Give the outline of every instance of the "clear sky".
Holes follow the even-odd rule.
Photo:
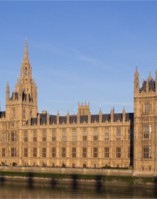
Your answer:
[[[33,78],[35,79],[38,89],[38,97],[39,111],[46,110],[51,114],[55,114],[59,111],[63,115],[68,111],[72,114],[77,113],[77,108],[78,102],[90,101],[91,113],[98,113],[101,106],[103,113],[108,113],[114,105],[115,112],[121,112],[125,105],[127,112],[133,112],[133,82],[135,69],[137,65],[140,75],[140,80],[146,79],[151,71],[154,78],[157,67],[157,2],[135,1],[130,2],[122,1],[79,1],[81,2],[63,1],[58,2],[50,1],[44,2],[40,1],[28,2],[4,2],[0,1],[0,72],[1,76],[0,81],[0,100],[3,111],[5,108],[5,86],[8,81],[12,92],[20,73],[20,68],[23,55],[25,39],[28,38],[29,56],[33,71]]]

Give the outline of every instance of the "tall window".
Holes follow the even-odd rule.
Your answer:
[[[64,129],[62,129],[62,141],[66,141],[67,139],[66,134],[66,130]]]
[[[87,141],[87,132],[86,128],[83,128],[82,139],[83,141]]]
[[[105,140],[109,140],[110,139],[109,134],[109,128],[105,128],[104,137]]]
[[[28,133],[26,129],[24,132],[24,142],[27,142],[28,140]]]
[[[37,131],[35,129],[33,132],[33,142],[37,142]]]
[[[128,147],[128,158],[132,157],[131,156],[130,151],[130,147]]]
[[[99,148],[95,147],[93,149],[93,157],[96,158],[98,157],[98,149]]]
[[[62,157],[65,158],[66,156],[66,148],[64,146],[62,149]]]
[[[11,157],[16,157],[17,155],[16,149],[17,148],[13,147],[11,149]]]
[[[148,102],[147,101],[144,105],[144,112],[148,114],[151,110],[151,104]]]
[[[44,146],[42,149],[42,157],[46,157],[46,148]]]
[[[93,141],[98,141],[98,132],[97,128],[94,128],[93,139]]]
[[[22,113],[23,119],[27,118],[26,117],[26,110],[23,110]]]
[[[33,149],[33,157],[37,157],[37,148],[35,146]]]
[[[85,158],[87,157],[87,148],[85,147],[83,147],[82,152],[82,157]]]
[[[121,147],[116,147],[116,158],[121,158]]]
[[[105,147],[104,150],[104,156],[105,158],[109,158],[109,147]]]
[[[7,136],[5,131],[3,131],[2,134],[2,142],[6,142],[7,140]]]
[[[143,127],[143,138],[146,139],[150,139],[151,137],[152,130],[151,125],[145,124]]]
[[[46,130],[44,128],[42,131],[42,141],[46,141]]]
[[[24,148],[24,157],[28,157],[28,148]]]
[[[32,117],[32,111],[30,111],[30,117]]]
[[[75,158],[76,158],[76,147],[72,147],[72,157]]]
[[[52,129],[52,141],[56,141],[56,129]]]
[[[12,108],[11,117],[14,118],[15,118],[15,108]]]
[[[132,130],[128,129],[128,140],[132,139],[131,138],[131,131]]]
[[[52,157],[56,157],[56,148],[54,147],[52,147]]]
[[[2,148],[2,157],[5,157],[5,152],[6,154],[5,148]]]
[[[16,141],[16,132],[12,131],[14,132],[11,132],[11,140],[12,142]]]
[[[118,127],[116,129],[116,140],[121,140],[121,129],[122,128]]]
[[[77,132],[75,128],[73,128],[72,131],[72,141],[77,141]]]
[[[152,154],[151,153],[151,147],[147,145],[145,146],[143,146],[143,158],[146,159],[150,159]]]

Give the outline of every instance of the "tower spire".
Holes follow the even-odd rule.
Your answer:
[[[25,43],[24,54],[23,62],[25,63],[29,63],[28,49],[28,43],[26,39]]]
[[[21,68],[21,78],[27,78],[31,79],[32,77],[32,71],[29,59],[28,52],[28,43],[26,39],[25,44],[24,51],[24,55]]]

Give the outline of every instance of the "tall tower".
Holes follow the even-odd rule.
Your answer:
[[[23,59],[21,67],[20,77],[17,81],[14,92],[13,92],[11,96],[10,95],[10,91],[9,84],[7,84],[6,89],[6,115],[7,119],[12,120],[25,121],[29,119],[31,117],[36,117],[37,113],[37,88],[35,82],[32,78],[32,68],[29,60],[28,51],[28,45],[26,40]]]
[[[139,85],[139,74],[137,69],[136,68],[134,79],[134,175],[156,175],[157,173],[157,134],[156,136],[157,130],[157,119],[156,121],[157,115],[157,72],[156,74],[156,78],[154,81],[150,73],[148,79],[143,81],[141,88]]]

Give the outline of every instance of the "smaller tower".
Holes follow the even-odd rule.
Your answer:
[[[24,54],[20,71],[20,78],[18,78],[14,91],[10,98],[10,91],[9,84],[7,84],[6,89],[6,116],[9,120],[10,119],[18,121],[22,121],[22,123],[32,117],[36,117],[38,111],[37,108],[37,88],[35,82],[32,77],[32,68],[29,60],[28,51],[28,45],[26,40],[24,51]]]
[[[157,166],[156,161],[157,157],[156,148],[157,139],[156,134],[156,128],[157,124],[156,120],[157,114],[157,100],[156,102],[157,94],[156,86],[157,80],[157,72],[156,74],[156,78],[154,81],[150,72],[149,75],[147,79],[143,81],[142,85],[139,89],[139,77],[137,69],[135,73],[134,86],[134,161],[134,175],[139,175],[143,174],[156,175],[157,171]]]
[[[88,101],[88,105],[85,101],[84,105],[82,102],[81,106],[79,103],[78,106],[78,114],[79,116],[86,115],[90,115],[90,106]]]

